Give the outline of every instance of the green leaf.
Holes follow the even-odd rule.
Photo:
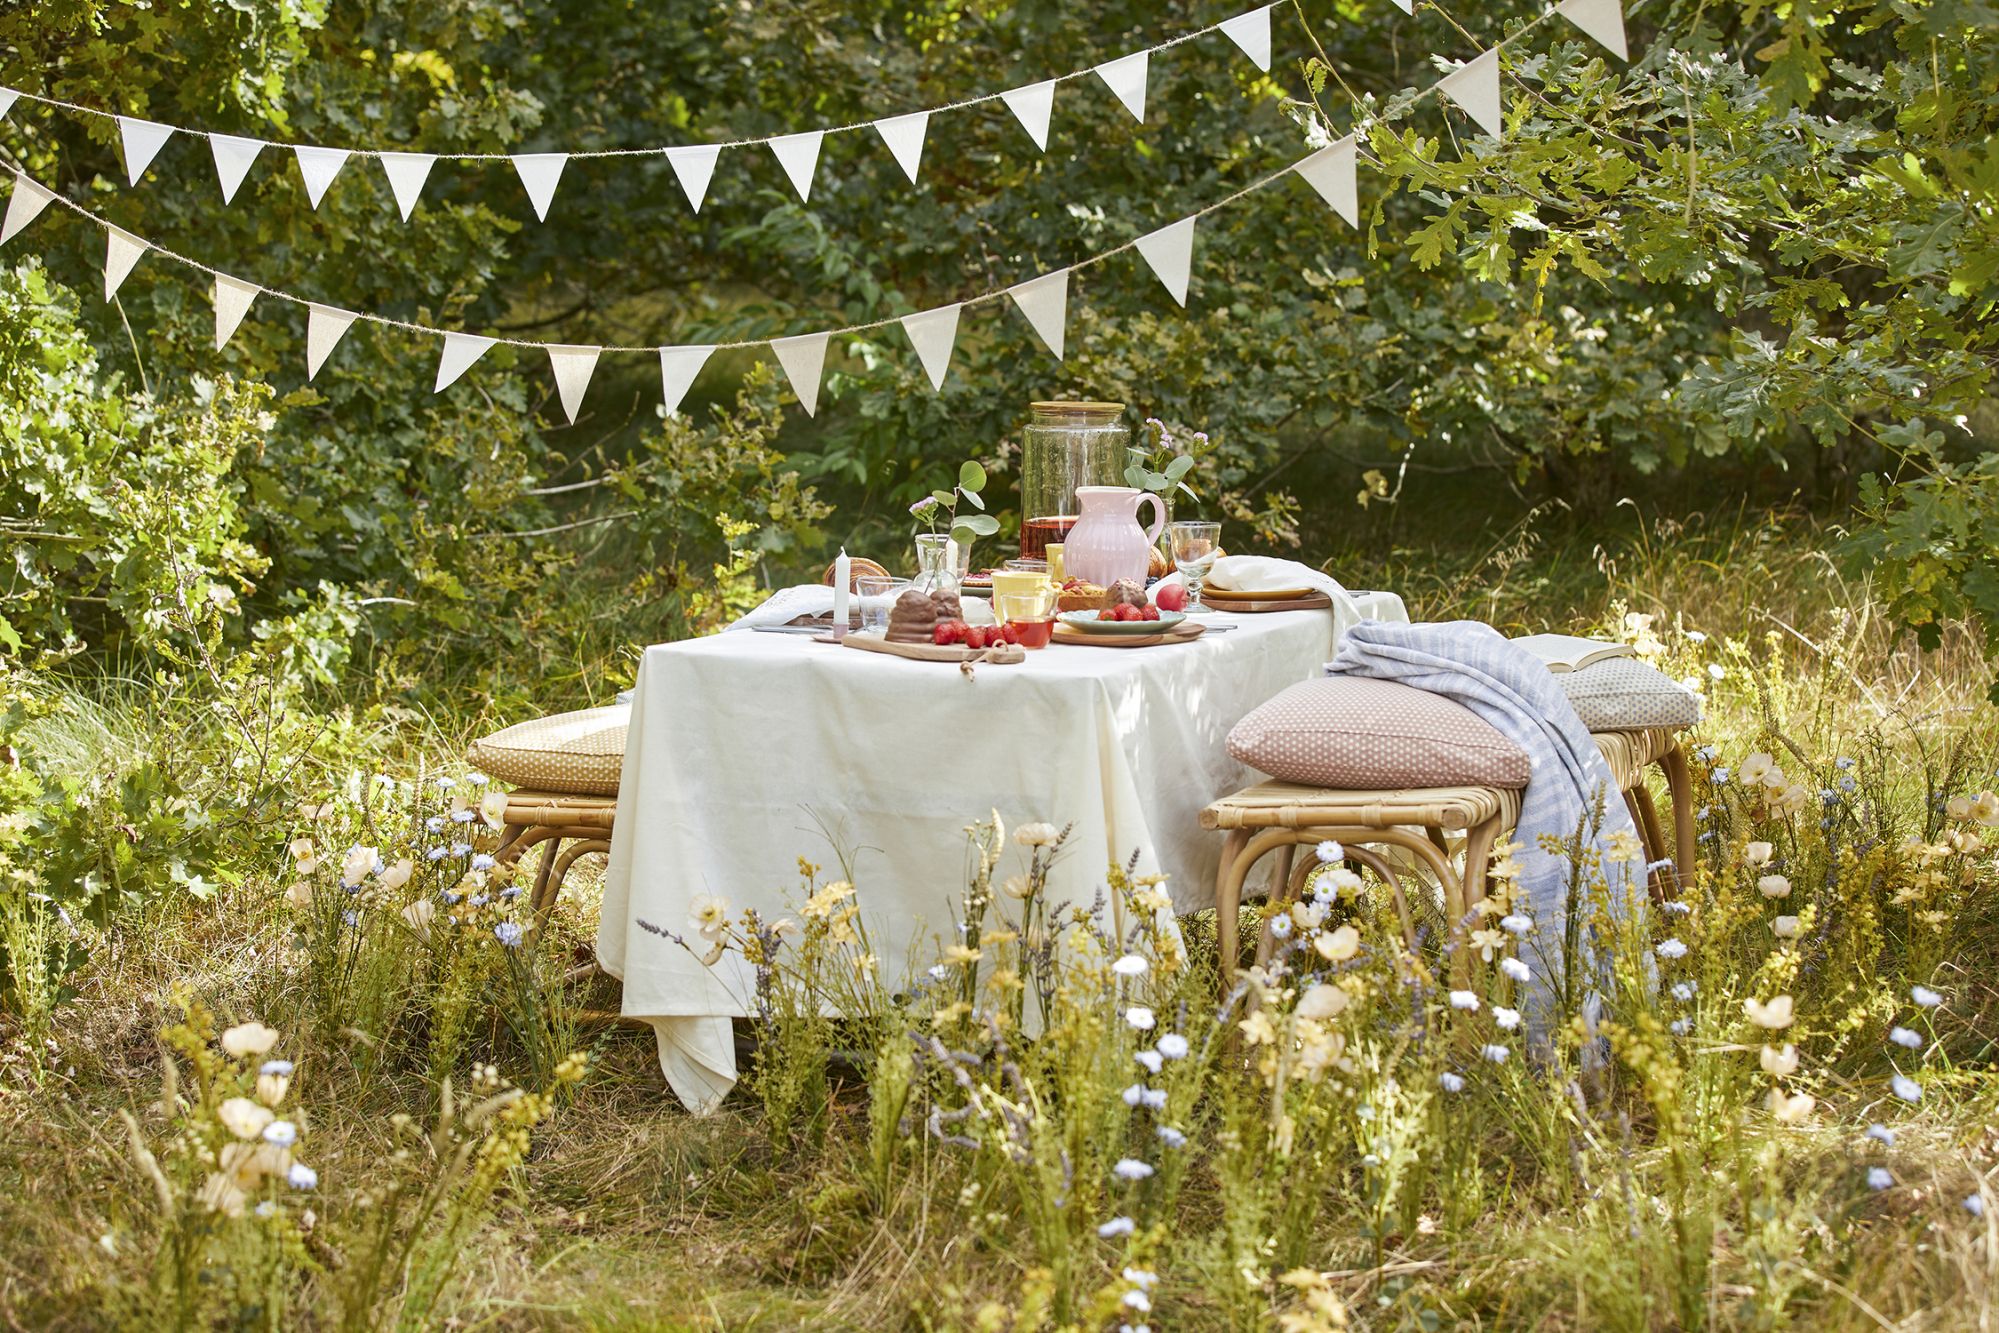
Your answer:
[[[1170,462],[1164,471],[1164,475],[1168,481],[1176,482],[1185,476],[1192,467],[1195,461],[1191,455],[1181,455]]]
[[[961,532],[979,536],[988,536],[998,532],[998,520],[989,515],[980,514],[965,517],[958,520],[952,525],[952,533],[955,538]]]
[[[979,492],[987,482],[987,475],[981,464],[973,460],[969,460],[961,465],[958,484],[961,490],[968,492]]]
[[[986,509],[984,503],[978,492],[971,490],[962,490],[963,498],[976,508],[982,510]]]

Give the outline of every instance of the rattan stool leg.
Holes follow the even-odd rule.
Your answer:
[[[1217,964],[1220,984],[1224,994],[1233,986],[1238,947],[1238,916],[1243,875],[1237,871],[1236,863],[1250,839],[1250,830],[1234,829],[1227,834],[1218,872],[1216,895]]]
[[[1640,826],[1649,864],[1669,859],[1662,828],[1656,806],[1649,789],[1642,783],[1632,790],[1641,817]],[[1656,874],[1648,874],[1647,879],[1654,900],[1663,900],[1670,895],[1667,880],[1663,871]]]
[[[1690,770],[1683,746],[1676,742],[1660,761],[1660,766],[1666,777],[1675,826],[1675,842],[1676,892],[1685,893],[1693,887],[1694,855],[1696,844]]]

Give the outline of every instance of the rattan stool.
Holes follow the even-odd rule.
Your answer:
[[[546,842],[529,902],[537,917],[545,920],[556,900],[565,876],[578,858],[594,853],[609,854],[617,797],[519,790],[508,793],[501,844],[494,854],[497,862],[512,864],[532,847]]]
[[[1593,738],[1610,768],[1640,834],[1649,862],[1671,860],[1674,869],[1670,885],[1662,875],[1651,880],[1654,897],[1663,898],[1691,886],[1694,849],[1694,816],[1689,766],[1677,732],[1666,727],[1642,730],[1593,733]],[[1657,765],[1666,781],[1674,822],[1674,842],[1670,858],[1667,851],[1659,813],[1644,779],[1646,768]]]
[[[1414,921],[1397,869],[1382,852],[1394,848],[1433,873],[1442,889],[1445,914],[1454,938],[1461,944],[1471,910],[1485,897],[1486,873],[1494,846],[1513,826],[1519,814],[1519,792],[1486,786],[1343,792],[1274,781],[1256,785],[1212,803],[1199,814],[1201,828],[1228,831],[1216,891],[1218,952],[1224,961],[1224,986],[1231,982],[1237,947],[1237,914],[1248,873],[1272,850],[1279,853],[1276,893],[1287,903],[1300,893],[1315,864],[1310,858],[1294,866],[1296,847],[1331,840],[1341,843],[1346,857],[1374,871],[1392,892],[1407,943],[1416,945]],[[1451,975],[1459,985],[1469,981],[1469,949],[1452,949]],[[1454,865],[1447,834],[1462,834],[1463,870]],[[1269,955],[1270,938],[1267,929],[1257,951],[1259,962]]]

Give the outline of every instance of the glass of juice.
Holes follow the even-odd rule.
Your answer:
[[[1046,585],[1029,590],[1012,591],[995,594],[995,610],[1001,620],[1018,628],[1020,646],[1026,649],[1043,649],[1051,643],[1055,619],[1056,594],[1053,588]]]

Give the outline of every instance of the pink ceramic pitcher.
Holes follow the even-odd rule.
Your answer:
[[[1075,489],[1082,516],[1064,541],[1064,565],[1067,575],[1107,587],[1121,579],[1131,579],[1143,586],[1149,570],[1150,553],[1168,517],[1159,495],[1129,487],[1085,486]],[[1154,506],[1155,518],[1150,529],[1142,528],[1137,517],[1141,500]]]

